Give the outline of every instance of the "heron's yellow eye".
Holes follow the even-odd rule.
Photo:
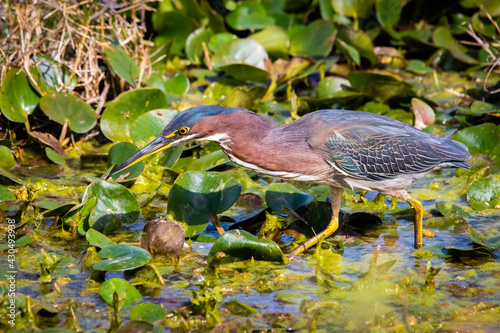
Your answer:
[[[181,135],[186,135],[188,133],[189,129],[190,128],[184,127],[182,127],[178,129],[178,133]]]

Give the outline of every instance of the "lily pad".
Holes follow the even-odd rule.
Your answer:
[[[453,139],[462,143],[466,145],[471,153],[477,153],[486,154],[492,150],[500,141],[500,131],[497,125],[490,123],[485,123],[476,126],[465,128],[459,131],[455,134]]]
[[[208,43],[213,35],[213,31],[208,29],[203,28],[199,28],[191,33],[186,40],[186,44],[185,49],[187,58],[192,61],[196,63],[200,63],[202,58],[203,52],[203,48],[202,43],[208,44]]]
[[[149,252],[139,247],[127,244],[114,244],[105,246],[102,250],[98,252],[98,257],[107,259],[98,262],[93,265],[93,269],[101,271],[122,271],[137,268],[145,265],[150,261],[151,257]]]
[[[26,75],[20,68],[14,67],[7,72],[2,82],[0,90],[0,109],[7,119],[14,122],[23,123],[27,121],[27,116],[32,113],[40,101],[40,97],[35,93],[30,85]]]
[[[399,98],[409,96],[411,95],[411,88],[405,83],[397,80],[391,76],[372,73],[358,73],[352,72],[347,77],[353,88],[373,98],[378,101],[383,102],[395,97]]]
[[[139,215],[139,205],[135,197],[122,185],[101,180],[98,180],[88,186],[83,196],[83,200],[90,198],[97,200],[95,206],[90,213],[88,223],[89,227],[101,231],[106,234],[115,229],[116,225],[121,222],[130,223],[135,221]]]
[[[208,261],[211,262],[215,259],[218,252],[222,252],[226,255],[219,263],[226,263],[238,261],[248,260],[252,258],[256,260],[286,262],[286,258],[281,250],[276,243],[268,239],[261,239],[254,235],[242,230],[230,230],[220,237],[213,245],[208,255]]]
[[[329,54],[333,45],[335,29],[331,21],[316,20],[304,27],[296,27],[290,31],[290,54],[298,56],[323,57]]]
[[[165,320],[166,312],[164,308],[158,305],[154,304],[146,303],[138,304],[130,310],[129,316],[131,320],[138,320],[147,322],[152,324],[159,320]]]
[[[77,133],[85,133],[92,129],[96,124],[97,120],[97,116],[92,107],[83,100],[74,95],[56,92],[53,92],[42,97],[40,101],[40,106],[43,112],[52,120],[62,125],[68,122],[71,130]]]
[[[467,192],[467,199],[471,205],[475,210],[482,210],[484,209],[500,207],[500,180],[492,176],[488,176],[478,181],[472,183],[469,188]]]
[[[209,219],[217,218],[217,215],[229,209],[237,200],[241,192],[241,186],[237,180],[229,175],[223,173],[194,171],[187,171],[177,178],[169,194],[168,205],[168,213],[173,215],[176,220],[180,222],[185,230],[186,237],[191,237],[200,233],[204,230],[208,223]]]
[[[106,236],[96,230],[92,229],[89,229],[86,234],[86,239],[89,243],[89,245],[101,248],[102,249],[106,247],[106,246],[113,245],[116,243],[114,242]]]
[[[500,249],[500,236],[493,237],[491,238],[487,238],[469,226],[468,230],[469,234],[469,236],[473,242],[480,245],[493,250]]]
[[[119,301],[124,303],[120,307],[129,305],[138,300],[142,299],[142,297],[138,290],[128,282],[122,279],[118,278],[112,278],[103,282],[99,289],[99,294],[108,305],[113,306],[113,293],[117,292]]]
[[[104,53],[107,61],[110,65],[113,70],[123,79],[135,88],[137,87],[135,80],[139,77],[140,73],[140,69],[135,62],[120,44],[116,39],[110,45],[104,49]]]
[[[108,168],[114,164],[120,165],[122,163],[140,150],[137,147],[130,143],[126,142],[121,142],[114,145],[110,150],[108,154],[108,158],[107,163]],[[122,175],[129,173],[126,179],[134,179],[142,173],[144,169],[144,162],[140,162],[136,164],[121,171],[115,173],[111,176],[114,181]]]
[[[149,111],[157,109],[167,108],[167,101],[165,95],[160,89],[154,88],[143,88],[127,92],[122,94],[109,104],[102,116],[100,124],[103,134],[109,139],[116,142],[122,141],[131,142],[132,140],[130,131],[132,126],[141,115]]]
[[[274,211],[277,212],[281,211],[284,206],[292,210],[295,210],[300,207],[309,203],[313,201],[313,196],[308,194],[304,193],[292,185],[287,183],[274,183],[269,186],[266,192],[265,197],[267,205]]]

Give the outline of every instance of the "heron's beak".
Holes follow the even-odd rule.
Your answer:
[[[139,162],[156,153],[168,148],[176,141],[172,137],[168,138],[161,136],[155,139],[135,154],[120,165],[112,172],[114,173],[118,172]]]

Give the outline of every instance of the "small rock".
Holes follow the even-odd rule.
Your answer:
[[[153,255],[161,255],[178,260],[184,244],[185,236],[183,228],[177,223],[173,221],[167,221],[159,219],[155,219],[146,223],[143,235],[140,240],[139,245],[142,248],[148,251]]]

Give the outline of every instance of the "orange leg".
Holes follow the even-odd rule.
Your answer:
[[[343,189],[341,188],[330,186],[330,193],[332,209],[332,217],[326,229],[321,232],[298,246],[294,249],[287,255],[289,259],[292,259],[294,256],[303,252],[317,243],[319,239],[323,236],[326,238],[333,234],[338,228],[339,224],[338,218],[341,204]]]
[[[423,215],[423,208],[421,203],[417,200],[411,197],[406,191],[402,190],[384,193],[385,194],[401,199],[409,203],[413,209],[415,218],[414,227],[414,247],[417,249],[423,246],[423,241],[422,231]]]

